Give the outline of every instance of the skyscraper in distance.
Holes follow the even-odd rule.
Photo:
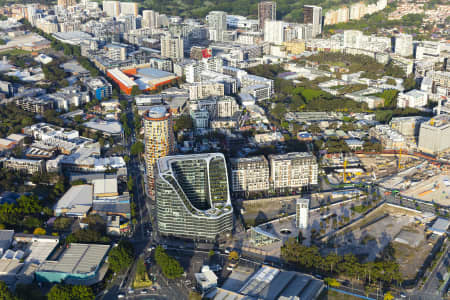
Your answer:
[[[286,23],[282,21],[276,21],[266,20],[265,23],[266,27],[264,29],[264,41],[280,45],[281,44],[283,43],[284,39],[284,32],[286,25]]]
[[[405,57],[407,57],[413,55],[413,39],[412,35],[408,34],[400,34],[395,37],[395,54]]]
[[[159,13],[152,10],[143,10],[142,13],[142,27],[149,28],[155,28],[159,27],[158,25],[158,21]]]
[[[323,18],[322,17],[322,8],[317,6],[309,5],[304,5],[304,24],[312,24],[313,26],[313,37],[314,37],[322,33]]]
[[[120,2],[118,1],[103,1],[102,5],[103,7],[103,12],[105,12],[108,17],[118,17],[120,14]]]
[[[210,40],[217,41],[222,41],[223,39],[223,32],[227,30],[226,13],[227,12],[219,11],[211,11],[206,17],[210,35]]]
[[[77,2],[76,0],[58,0],[57,5],[65,8],[72,6],[74,6],[78,3]]]
[[[264,25],[266,20],[276,20],[276,2],[270,1],[263,1],[258,4],[258,14],[259,26],[260,30],[264,30]]]
[[[135,2],[120,2],[120,14],[123,15],[131,15],[138,16],[138,4]]]
[[[158,159],[174,153],[175,151],[175,145],[172,114],[168,111],[166,107],[161,105],[153,106],[143,115],[144,131],[145,156],[148,191],[150,196],[154,196],[154,185],[155,165]]]
[[[161,37],[161,56],[177,60],[182,58],[184,57],[183,44],[183,39],[180,38],[182,37],[172,37],[170,35]]]

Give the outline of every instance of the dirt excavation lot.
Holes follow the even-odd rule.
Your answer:
[[[414,279],[414,278],[427,257],[431,251],[434,245],[434,241],[430,243],[426,241],[424,241],[414,248],[404,244],[396,242],[392,244],[394,250],[393,255],[399,265],[400,271],[403,275],[404,280]]]
[[[337,251],[341,255],[352,253],[359,257],[363,262],[373,261],[378,257],[382,257],[390,259],[394,259],[399,263],[400,269],[405,279],[412,279],[420,268],[431,250],[435,241],[434,239],[427,239],[426,235],[425,228],[418,220],[422,219],[420,213],[394,206],[384,204],[355,223],[344,228],[335,234],[329,241],[330,248],[325,249],[324,253]]]

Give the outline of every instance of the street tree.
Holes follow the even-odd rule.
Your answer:
[[[127,269],[128,265],[129,267],[133,261],[133,246],[129,243],[124,241],[120,241],[118,246],[114,248],[110,251],[109,258],[108,260],[110,268],[113,272],[118,273],[122,272]]]
[[[231,251],[229,254],[228,258],[230,259],[228,260],[235,261],[239,259],[239,253],[236,251]]]
[[[18,300],[18,298],[14,296],[12,292],[10,291],[8,287],[4,281],[0,281],[0,299],[3,300]]]

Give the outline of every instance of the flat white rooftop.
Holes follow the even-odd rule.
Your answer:
[[[79,185],[77,186],[73,186],[61,197],[56,205],[55,210],[62,209],[69,209],[78,205],[82,205],[91,206],[93,197],[93,189],[92,185]]]

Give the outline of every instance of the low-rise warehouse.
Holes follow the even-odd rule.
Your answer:
[[[58,283],[63,282],[69,284],[74,284],[91,285],[101,281],[106,271],[107,270],[101,270],[110,247],[109,245],[89,244],[82,244],[72,243],[60,256],[57,261],[46,261],[40,266],[36,273],[36,278],[38,282],[45,282]]]

